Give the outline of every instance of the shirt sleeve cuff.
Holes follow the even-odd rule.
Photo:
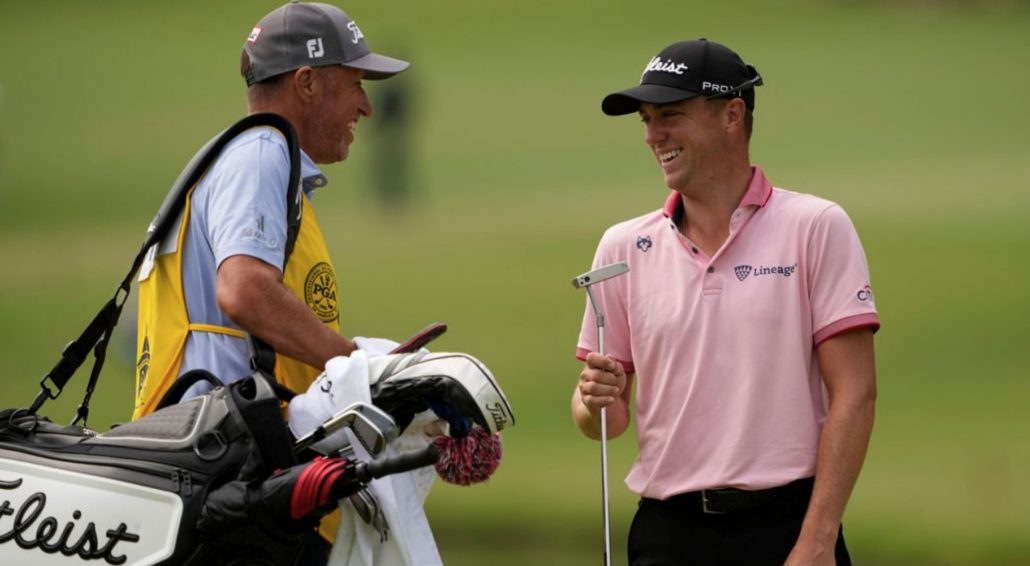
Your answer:
[[[877,313],[867,313],[848,317],[837,321],[823,328],[814,334],[814,344],[817,346],[826,340],[837,335],[854,329],[866,327],[871,328],[874,333],[880,328],[880,322]]]

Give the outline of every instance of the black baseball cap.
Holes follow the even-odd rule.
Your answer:
[[[754,87],[762,85],[762,79],[754,67],[743,62],[739,55],[724,45],[703,39],[678,42],[668,46],[649,61],[642,75],[638,86],[608,95],[602,101],[602,111],[608,115],[615,116],[633,113],[639,110],[641,103],[665,104],[689,99],[697,96],[718,97],[741,97],[749,110],[753,110],[755,98]]]
[[[257,23],[244,44],[244,49],[249,57],[251,66],[245,77],[248,86],[280,74],[294,70],[306,65],[316,67],[336,64],[364,70],[364,79],[375,80],[388,78],[408,68],[409,62],[371,52],[365,41],[364,36],[353,19],[339,8],[330,4],[293,1],[268,14]]]

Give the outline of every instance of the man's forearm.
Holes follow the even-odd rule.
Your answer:
[[[875,414],[876,386],[873,335],[870,329],[858,329],[828,339],[818,347],[817,351],[829,402],[827,415],[819,441],[815,482],[812,495],[795,550],[802,563],[806,563],[806,557],[833,557],[833,549],[844,511],[863,464],[871,434]]]
[[[312,314],[308,306],[291,292],[283,286],[281,293],[262,308],[264,312],[250,318],[247,330],[273,347],[277,353],[290,357],[317,368],[324,368],[327,361],[333,357],[350,354],[355,348],[352,341],[323,324]]]
[[[874,421],[875,404],[872,399],[860,399],[853,403],[837,403],[831,407],[824,425],[819,444],[815,483],[812,496],[799,539],[805,539],[826,544],[831,548],[835,542],[844,511],[864,461]]]
[[[219,307],[240,327],[269,344],[279,353],[317,368],[324,368],[325,363],[333,357],[350,354],[355,348],[351,341],[325,325],[314,315],[306,304],[283,284],[279,270],[259,260],[245,256],[234,256],[225,260],[219,268],[217,294]]]
[[[579,429],[589,438],[596,440],[601,439],[601,429],[600,412],[591,412],[583,402],[577,389],[574,393],[572,401],[572,409],[573,417]],[[620,397],[615,403],[606,407],[607,419],[607,435],[610,440],[620,436],[627,430],[630,420],[630,414],[628,403]]]

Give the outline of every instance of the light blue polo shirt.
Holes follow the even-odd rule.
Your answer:
[[[274,128],[254,128],[243,133],[231,142],[194,190],[191,199],[191,215],[183,246],[182,269],[187,308],[191,322],[238,328],[218,307],[216,299],[217,267],[226,259],[235,255],[247,255],[261,260],[282,270],[287,226],[287,186],[290,166],[288,149],[284,137]],[[226,384],[251,374],[249,341],[223,334],[191,331],[187,339],[180,375],[193,369],[207,369]],[[305,193],[310,197],[314,189],[326,185],[326,179],[308,155],[301,151],[301,176]],[[185,398],[204,392],[208,387],[194,387]]]

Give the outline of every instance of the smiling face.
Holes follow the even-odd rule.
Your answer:
[[[717,180],[736,155],[739,145],[733,136],[736,127],[731,127],[733,118],[728,112],[729,106],[726,101],[708,100],[703,97],[697,97],[686,100],[662,105],[643,103],[639,112],[646,129],[646,142],[663,172],[667,187],[682,193],[689,192],[693,186],[703,186]]]
[[[307,114],[304,149],[315,162],[323,164],[343,161],[348,157],[350,144],[354,142],[357,125],[360,118],[372,116],[373,111],[370,101],[362,86],[363,71],[337,65],[313,68],[313,77],[316,86],[312,92]]]

